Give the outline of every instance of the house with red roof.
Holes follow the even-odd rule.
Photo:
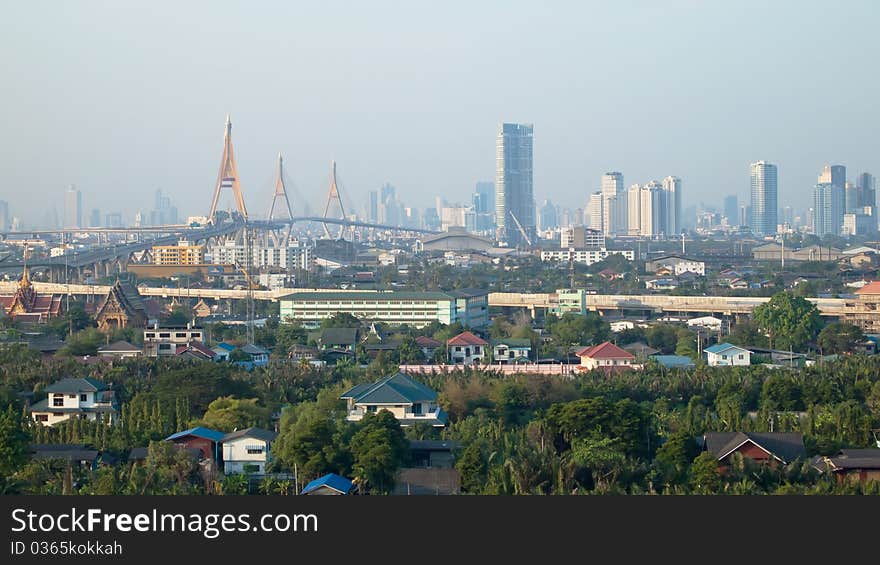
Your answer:
[[[447,341],[447,354],[448,362],[452,364],[458,364],[471,365],[477,363],[483,363],[487,353],[488,343],[468,330],[455,336]]]
[[[430,361],[434,359],[435,351],[439,348],[443,346],[443,343],[439,341],[426,336],[420,336],[415,339],[416,344],[422,352],[426,361]]]
[[[585,347],[575,353],[581,360],[581,366],[582,370],[588,370],[600,369],[608,371],[612,371],[632,369],[636,358],[634,355],[610,342],[606,341],[598,345]]]

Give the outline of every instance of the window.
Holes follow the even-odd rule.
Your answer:
[[[155,338],[156,334],[153,332],[149,332],[145,333],[145,338]]]
[[[159,349],[162,350],[170,350],[172,346],[172,344],[159,344]]]
[[[422,404],[420,403],[414,403],[412,406],[412,413],[416,415],[421,415],[422,413]]]
[[[170,338],[170,333],[159,333],[159,338]]]
[[[64,405],[64,400],[63,395],[54,395],[53,400],[53,404],[51,404],[55,407],[63,407]]]
[[[246,450],[247,454],[254,455],[261,454],[265,451],[264,450],[263,446],[257,445],[248,445],[247,447],[246,445]]]
[[[63,415],[63,413],[57,412],[53,412],[52,415],[56,417],[62,417]]]
[[[48,414],[39,414],[36,416],[36,420],[40,422],[47,422],[48,420]]]
[[[722,359],[725,360],[727,359],[727,355],[725,354],[726,355],[722,355]]]
[[[87,402],[88,396],[87,394],[83,393],[84,394],[80,394],[80,402]]]
[[[184,332],[177,332],[175,335],[176,338],[187,338],[187,334]]]
[[[377,406],[373,405],[369,406],[367,406],[367,412],[376,413],[377,411]]]
[[[744,359],[744,355],[743,354],[739,354],[737,358],[741,360]]]

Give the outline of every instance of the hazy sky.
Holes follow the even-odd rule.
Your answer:
[[[331,158],[335,160],[346,197],[360,208],[368,192],[390,181],[406,204],[423,207],[439,193],[451,201],[469,201],[476,180],[493,180],[496,128],[501,121],[534,123],[535,198],[582,207],[606,170],[622,170],[627,185],[673,174],[683,178],[685,204],[720,205],[725,193],[748,198],[749,162],[765,159],[779,165],[780,205],[808,206],[816,176],[825,162],[845,163],[850,178],[865,169],[878,174],[878,2],[826,2],[664,1],[552,2],[472,1],[416,2],[47,2],[4,2],[0,47],[0,171],[0,195],[26,223],[41,221],[48,202],[62,214],[64,190],[73,182],[83,191],[84,216],[95,206],[104,212],[149,210],[156,187],[171,193],[182,214],[207,214],[220,159],[225,115],[232,113],[234,143],[249,213],[262,216],[269,210],[275,155],[284,153],[290,179],[314,207],[325,198]]]

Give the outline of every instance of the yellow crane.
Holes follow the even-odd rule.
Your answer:
[[[253,282],[253,281],[246,269],[245,269],[240,265],[238,263],[234,263],[234,265],[237,269],[243,273],[247,281],[249,290],[256,290],[260,286]]]

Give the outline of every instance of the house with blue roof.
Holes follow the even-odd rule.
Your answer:
[[[330,473],[308,483],[302,490],[300,494],[305,495],[347,495],[351,493],[353,485],[352,481],[335,473]]]
[[[347,401],[348,413],[347,420],[351,422],[359,421],[368,413],[376,413],[381,410],[386,410],[392,413],[402,427],[425,422],[435,427],[444,427],[448,420],[447,415],[437,403],[437,393],[421,383],[417,382],[405,373],[398,372],[373,383],[357,385],[342,394],[340,398]]]
[[[720,343],[704,349],[707,356],[707,364],[710,366],[749,366],[751,351],[728,343]]]
[[[221,461],[220,445],[225,435],[223,432],[203,427],[196,427],[178,432],[165,438],[164,441],[173,442],[178,448],[187,449],[198,449],[200,461],[205,461],[209,463],[212,468],[217,468]]]

